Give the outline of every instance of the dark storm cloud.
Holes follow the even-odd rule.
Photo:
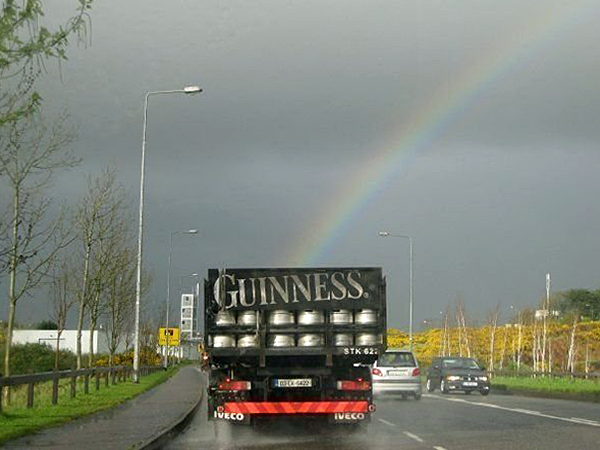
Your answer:
[[[146,261],[156,276],[151,301],[164,301],[168,236],[172,230],[200,228],[200,236],[176,238],[173,249],[173,286],[181,276],[219,266],[285,266],[291,250],[313,242],[297,242],[335,192],[353,187],[362,169],[382,149],[402,150],[402,138],[390,139],[438,94],[448,95],[485,59],[497,55],[499,76],[491,70],[483,91],[462,103],[442,135],[396,171],[390,183],[377,185],[377,194],[346,223],[320,264],[382,265],[389,276],[391,325],[406,325],[408,255],[406,243],[385,241],[375,235],[382,228],[413,235],[416,241],[415,290],[417,320],[435,316],[459,295],[479,318],[498,301],[519,306],[535,303],[543,290],[545,270],[552,270],[555,288],[597,285],[598,245],[592,233],[600,224],[596,198],[600,155],[597,151],[600,68],[593,43],[598,41],[597,9],[589,9],[535,36],[531,33],[541,16],[561,3],[530,1],[444,2],[440,1],[290,2],[153,1],[97,2],[92,13],[92,46],[86,49],[73,47],[62,71],[63,83],[51,72],[43,87],[48,109],[66,106],[82,129],[76,147],[86,160],[80,169],[61,176],[56,185],[57,196],[74,201],[83,186],[83,174],[113,163],[118,167],[120,178],[135,198],[138,189],[143,95],[148,91],[200,83],[206,92],[192,99],[179,96],[152,98],[149,109]],[[504,51],[530,45],[529,38],[537,39],[525,58],[514,61]],[[573,3],[558,7],[570,12],[578,9]],[[22,318],[34,317],[32,310],[22,309]]]

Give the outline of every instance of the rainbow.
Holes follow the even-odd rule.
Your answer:
[[[582,1],[570,0],[567,5],[545,4],[546,9],[540,10],[540,14],[523,29],[514,31],[502,41],[503,45],[493,49],[464,72],[453,85],[437,92],[421,105],[421,109],[412,115],[412,119],[391,133],[386,145],[378,150],[365,152],[368,158],[354,176],[352,184],[341,186],[316,216],[316,220],[303,226],[304,234],[296,241],[298,245],[292,251],[286,262],[305,267],[321,263],[330,250],[345,234],[348,228],[366,205],[372,202],[377,193],[386,188],[402,171],[407,169],[419,153],[425,151],[449,128],[452,123],[488,89],[511,72],[524,64],[534,55],[574,26],[592,15],[590,10],[598,6],[598,1],[588,0]]]

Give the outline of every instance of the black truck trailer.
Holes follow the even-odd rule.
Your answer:
[[[208,419],[248,424],[267,417],[292,416],[313,417],[331,422],[356,424],[369,421],[375,406],[373,402],[370,365],[386,348],[386,290],[381,268],[282,268],[209,270],[205,285],[205,365],[209,368],[208,403]]]

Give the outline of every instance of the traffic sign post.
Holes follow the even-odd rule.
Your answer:
[[[160,327],[158,335],[158,344],[162,346],[178,347],[180,344],[180,332],[179,328],[168,328]]]

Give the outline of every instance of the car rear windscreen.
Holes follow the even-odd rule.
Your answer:
[[[476,361],[472,359],[464,358],[458,358],[456,359],[445,359],[442,363],[444,368],[453,369],[466,369],[479,370],[480,368]]]
[[[377,366],[382,367],[415,367],[416,365],[414,357],[411,353],[401,352],[385,352],[378,360]]]

